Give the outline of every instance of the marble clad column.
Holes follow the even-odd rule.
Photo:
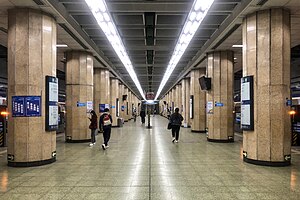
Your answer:
[[[100,113],[99,104],[110,104],[110,74],[109,70],[105,69],[98,68],[94,68],[94,96],[94,102],[93,100],[94,105],[94,109],[98,116],[98,118],[100,117]]]
[[[82,51],[71,51],[66,53],[67,64],[66,65],[66,142],[86,142],[90,141],[90,131],[89,126],[90,122],[88,118],[91,115],[88,113],[87,102],[93,101],[93,57],[89,53]]]
[[[127,117],[128,121],[131,120],[131,106],[132,108],[131,101],[131,92],[127,87],[127,96],[128,108],[128,112]]]
[[[254,131],[243,131],[243,149],[244,161],[254,164],[276,166],[283,166],[290,165],[291,161],[291,123],[289,113],[290,107],[286,105],[286,99],[291,99],[290,88],[290,57],[291,41],[290,36],[291,32],[290,19],[290,14],[288,10],[277,8],[260,11],[246,16],[243,22],[243,76],[248,76],[252,75],[254,80]]]
[[[110,90],[111,98],[110,103],[111,107],[110,111],[113,121],[112,125],[113,127],[117,127],[118,126],[117,119],[118,119],[117,114],[117,98],[119,101],[119,105],[121,105],[121,102],[119,98],[119,80],[116,78],[110,78],[111,85]],[[120,112],[120,108],[118,108],[119,110]]]
[[[129,119],[130,121],[133,117],[132,113],[133,114],[132,112],[133,106],[134,101],[133,103],[133,96],[132,98],[133,94],[129,89]]]
[[[40,104],[41,116],[33,117],[14,117],[10,114],[8,117],[8,147],[7,152],[8,166],[23,167],[37,166],[51,163],[56,161],[56,131],[45,132],[45,76],[56,76],[56,22],[53,17],[41,11],[25,8],[16,8],[8,11],[8,102],[8,111],[12,114],[12,96],[40,96],[41,100]]]
[[[177,85],[176,86],[176,104],[177,102],[176,107],[180,108],[179,109],[179,113],[182,113],[183,108],[181,107],[183,107],[182,104],[182,91],[181,87],[182,89],[182,85],[181,83]]]
[[[171,112],[172,114],[172,106],[173,98],[172,100],[173,95],[173,91],[172,88],[169,92],[169,103],[168,108]]]
[[[190,108],[189,104],[190,94],[190,79],[188,78],[186,78],[182,80],[182,88],[181,86],[182,94],[181,96],[182,100],[183,110],[182,115],[184,119],[183,124],[184,127],[190,127],[190,121],[189,123],[190,118],[189,114]]]
[[[194,132],[201,132],[205,133],[206,131],[206,112],[205,108],[206,100],[206,92],[201,90],[200,87],[199,80],[198,82],[199,77],[203,76],[207,73],[205,69],[195,69],[191,71],[190,86],[190,95],[193,95],[194,99],[193,115],[193,119],[190,119],[191,123],[191,131]]]
[[[124,87],[123,83],[119,82],[119,94],[120,110],[120,118],[122,118],[125,122],[125,110],[126,112],[125,105],[126,107],[125,102],[124,100],[123,102],[123,96],[125,93],[124,94],[125,89],[125,85]]]
[[[213,142],[234,142],[234,132],[233,128],[234,124],[233,122],[234,118],[233,110],[233,83],[234,79],[233,68],[233,51],[217,51],[215,52],[211,52],[207,54],[207,77],[211,78],[211,90],[207,90],[207,106],[209,103],[213,107],[210,112],[206,112],[207,119],[207,123],[208,131],[207,140]]]
[[[128,90],[129,91],[127,87],[125,85],[124,88],[124,95],[127,95],[127,97],[125,101],[124,102],[124,107],[125,105],[124,109],[125,107],[124,114],[124,121],[127,122],[129,121],[129,94]]]

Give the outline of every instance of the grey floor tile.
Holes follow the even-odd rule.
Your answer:
[[[238,199],[285,199],[300,200],[300,155],[292,155],[293,166],[280,168],[271,168],[244,163],[241,158],[242,143],[222,144],[207,142],[205,134],[192,133],[186,128],[181,129],[179,144],[172,144],[170,131],[166,130],[167,119],[157,116],[153,118],[153,128],[149,130],[142,126],[139,121],[135,123],[131,121],[127,123],[121,128],[112,129],[112,136],[109,149],[103,151],[100,147],[103,139],[101,133],[97,137],[97,145],[90,149],[86,143],[80,144],[74,144],[66,143],[58,137],[57,144],[57,160],[54,164],[31,168],[11,168],[6,165],[5,156],[0,158],[0,199],[8,200],[13,199],[72,199],[147,200],[184,200],[211,199],[215,200]]]

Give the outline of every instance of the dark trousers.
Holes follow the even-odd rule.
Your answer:
[[[145,123],[145,117],[141,117],[141,122],[144,123]]]
[[[91,129],[91,143],[95,143],[96,141],[95,132],[96,134],[96,129]]]
[[[111,131],[111,126],[104,126],[103,129],[103,134],[104,142],[105,146],[107,146],[110,139]]]
[[[175,137],[175,140],[178,140],[179,138],[180,125],[172,125],[172,137]]]

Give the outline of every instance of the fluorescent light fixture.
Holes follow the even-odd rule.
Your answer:
[[[234,60],[237,60],[236,56],[235,58],[234,56]]]
[[[232,45],[233,48],[242,48],[244,46],[242,45]]]
[[[111,44],[113,48],[123,64],[129,74],[139,91],[143,99],[145,99],[145,96],[132,65],[132,64],[126,52],[125,48],[116,28],[115,24],[114,24],[106,5],[105,0],[85,0],[90,10],[94,16],[98,24],[101,28],[104,33]]]
[[[64,48],[69,47],[65,44],[57,44],[56,47],[59,48]]]
[[[206,15],[214,0],[195,0],[191,9],[188,16],[180,35],[171,58],[168,65],[165,73],[159,87],[154,100],[158,100],[157,99],[169,78],[185,51],[193,37],[200,25]]]

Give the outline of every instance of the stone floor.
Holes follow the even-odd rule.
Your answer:
[[[144,199],[159,200],[232,199],[295,199],[300,200],[300,152],[293,150],[291,166],[278,168],[258,166],[242,162],[242,142],[238,140],[231,144],[207,143],[205,134],[191,133],[190,129],[182,128],[179,143],[172,144],[170,131],[166,130],[167,120],[159,116],[151,117],[153,121],[153,129],[147,129],[139,122],[128,121],[123,128],[113,128],[109,149],[103,151],[100,147],[102,140],[102,135],[97,135],[97,145],[89,148],[87,143],[71,144],[65,143],[62,135],[57,137],[57,161],[50,165],[28,168],[15,168],[7,167],[6,153],[0,153],[0,199],[6,200],[13,199],[32,199],[98,199],[121,200],[125,199],[140,200]]]

